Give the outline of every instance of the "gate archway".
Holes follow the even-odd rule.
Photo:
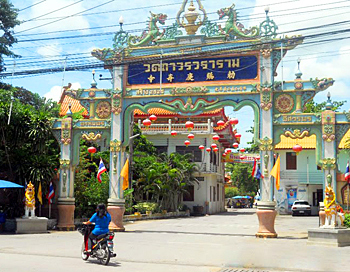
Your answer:
[[[202,12],[202,19],[198,20],[199,12],[194,22],[183,23],[182,13],[187,14],[188,1],[184,0],[182,7],[178,14],[176,23],[166,28],[162,34],[159,30],[158,23],[163,24],[167,17],[163,14],[150,14],[148,31],[145,36],[140,37],[132,36],[121,28],[115,35],[113,48],[94,50],[92,55],[104,62],[105,68],[111,72],[113,84],[110,90],[100,89],[94,84],[88,90],[67,91],[67,94],[79,100],[89,113],[89,120],[73,120],[69,118],[54,121],[53,129],[61,132],[58,139],[61,143],[60,189],[58,202],[59,216],[59,229],[73,226],[74,202],[74,193],[70,188],[69,193],[63,190],[65,182],[73,189],[74,179],[74,168],[77,162],[77,142],[85,130],[87,134],[97,135],[100,131],[110,142],[110,196],[108,200],[108,209],[112,216],[111,230],[123,230],[122,218],[124,211],[124,201],[120,181],[120,172],[125,160],[125,149],[129,144],[133,110],[137,109],[144,112],[151,108],[159,108],[188,116],[231,105],[236,111],[247,105],[254,109],[254,141],[259,143],[261,161],[264,177],[261,182],[261,216],[269,216],[274,213],[274,182],[269,174],[273,164],[273,148],[280,140],[280,135],[288,132],[295,136],[307,126],[310,134],[317,134],[317,153],[318,163],[335,178],[336,138],[342,137],[346,131],[336,129],[339,124],[349,124],[350,118],[348,114],[335,113],[329,108],[321,114],[303,114],[304,105],[318,92],[324,91],[334,83],[333,79],[319,79],[301,80],[301,73],[297,73],[295,81],[274,82],[277,67],[281,59],[287,52],[303,42],[303,37],[277,38],[277,27],[267,14],[260,26],[247,29],[238,26],[234,5],[217,11],[220,18],[228,18],[225,25],[220,27],[215,23],[209,21],[200,0],[196,1],[197,8]],[[261,224],[260,235],[266,237],[277,237],[274,231],[265,229]],[[192,0],[189,11],[195,7]]]

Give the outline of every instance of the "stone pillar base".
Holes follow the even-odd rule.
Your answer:
[[[325,224],[325,217],[326,217],[324,209],[324,204],[325,203],[321,202],[318,204],[320,205],[319,218],[319,222],[320,226],[326,225]]]
[[[25,234],[42,233],[46,233],[47,231],[48,219],[44,217],[35,217],[31,218],[16,218],[16,233],[19,234]]]
[[[125,206],[124,202],[116,204],[117,203],[112,203],[110,202],[112,201],[108,200],[109,203],[107,209],[111,216],[111,221],[109,226],[109,230],[115,232],[121,232],[125,231],[125,229],[123,225],[123,217],[125,210]]]
[[[67,199],[60,199],[59,198],[57,207],[58,209],[58,222],[57,226],[58,230],[67,231],[73,231],[75,230],[74,217],[75,204],[75,200]]]
[[[275,202],[265,202],[259,201],[258,204],[257,214],[259,222],[259,229],[255,236],[258,238],[277,238],[277,233],[275,232],[274,225],[275,218],[277,213],[275,209]]]

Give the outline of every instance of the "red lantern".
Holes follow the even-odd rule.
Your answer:
[[[194,123],[192,121],[188,121],[185,123],[185,127],[189,130],[192,130],[194,127]]]
[[[183,143],[186,145],[187,148],[188,144],[189,146],[191,142],[188,140],[187,140]]]
[[[239,147],[239,144],[238,143],[234,143],[233,146],[235,149]]]
[[[216,147],[217,148],[213,148],[214,152],[216,152],[220,149]]]
[[[237,133],[236,135],[235,133],[235,138],[241,139],[239,138],[241,138],[241,134]]]
[[[177,134],[177,132],[175,131],[171,131],[171,136],[176,136]]]
[[[226,149],[225,152],[229,154],[230,153],[233,151],[230,149]]]
[[[220,137],[219,135],[215,135],[211,138],[215,141],[217,141],[221,138]]]
[[[240,156],[240,159],[243,160],[245,159],[245,156]]]
[[[206,147],[206,151],[209,153],[211,150],[212,149],[208,147],[207,149]]]
[[[242,147],[239,151],[243,153],[245,152],[245,149],[243,148]]]
[[[156,115],[152,115],[148,118],[153,122],[157,120],[157,116]]]
[[[212,149],[217,148],[217,144],[213,143],[212,145],[211,143],[211,148],[214,148]]]
[[[276,154],[274,154],[274,158],[276,158]]]
[[[220,128],[221,127],[225,125],[225,122],[221,120],[217,122],[217,124]]]
[[[189,137],[187,138],[191,140],[194,139],[195,135],[194,137],[194,134],[190,134],[186,137]]]
[[[224,157],[228,154],[225,153],[223,153],[222,156]]]
[[[230,124],[233,125],[237,125],[239,121],[237,118],[232,118],[230,119],[229,120]]]
[[[97,152],[95,151],[97,151],[95,147],[90,147],[89,146],[88,151],[91,155],[91,159],[92,161],[93,154]]]
[[[205,147],[202,145],[200,145],[199,148],[200,150],[204,150]]]
[[[260,160],[260,156],[258,156],[257,155],[256,160]]]
[[[145,127],[149,127],[151,124],[152,123],[151,120],[148,119],[144,119],[146,120],[142,120],[144,121],[142,122]]]
[[[301,153],[302,149],[302,146],[298,145],[300,144],[295,144],[297,145],[293,146],[293,151],[297,152],[296,153],[296,155],[298,155],[300,151]]]

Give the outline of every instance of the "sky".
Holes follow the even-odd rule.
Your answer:
[[[72,83],[74,88],[89,88],[92,80],[91,70],[62,73],[64,64],[71,65],[96,63],[98,61],[89,54],[95,48],[112,48],[114,32],[119,31],[119,19],[122,15],[124,19],[124,29],[139,35],[146,27],[146,21],[149,16],[149,11],[156,13],[164,13],[168,15],[167,25],[172,25],[177,13],[181,6],[182,0],[93,0],[12,0],[13,5],[20,10],[18,18],[22,21],[21,25],[15,28],[15,35],[19,42],[13,46],[13,51],[22,57],[16,60],[16,65],[11,58],[5,58],[7,72],[35,69],[46,67],[62,67],[62,72],[53,74],[29,76],[7,77],[4,81],[13,85],[23,87],[42,96],[56,100],[60,97],[62,85],[66,86],[68,82]],[[278,26],[278,37],[284,35],[302,35],[307,37],[311,35],[350,29],[350,23],[348,15],[350,11],[350,0],[253,0],[232,2],[227,0],[201,0],[210,21],[218,20],[217,10],[229,6],[234,3],[239,16],[239,20],[246,28],[260,24],[265,18],[265,8],[269,6],[269,16]],[[330,91],[333,100],[348,100],[350,96],[348,89],[350,85],[350,50],[349,33],[344,32],[313,39],[305,39],[304,43],[295,49],[288,52],[283,61],[283,74],[281,64],[277,71],[278,75],[275,80],[286,80],[294,80],[297,69],[297,59],[301,58],[300,67],[303,79],[330,77],[336,80],[334,85],[325,92],[318,93],[315,98],[316,102],[326,101],[327,92]],[[237,112],[227,111],[229,116],[239,118],[240,122],[237,126],[238,131],[242,134],[242,147],[251,140],[253,134],[245,133],[253,124],[253,111],[248,106]],[[111,88],[110,81],[98,81],[98,88]],[[101,74],[105,77],[109,77],[109,72],[102,69],[96,69],[97,75]],[[96,34],[96,36],[65,39],[61,37]],[[346,103],[341,110],[348,110],[350,104]],[[48,38],[48,40],[36,40],[42,38]]]

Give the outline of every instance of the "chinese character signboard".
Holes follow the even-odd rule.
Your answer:
[[[246,80],[253,80],[258,78],[258,60],[257,56],[240,56],[238,57],[228,57],[197,59],[174,60],[162,62],[162,68],[160,63],[146,63],[129,65],[128,72],[128,85],[145,84],[159,84],[162,76],[162,83],[178,83],[223,81]]]

